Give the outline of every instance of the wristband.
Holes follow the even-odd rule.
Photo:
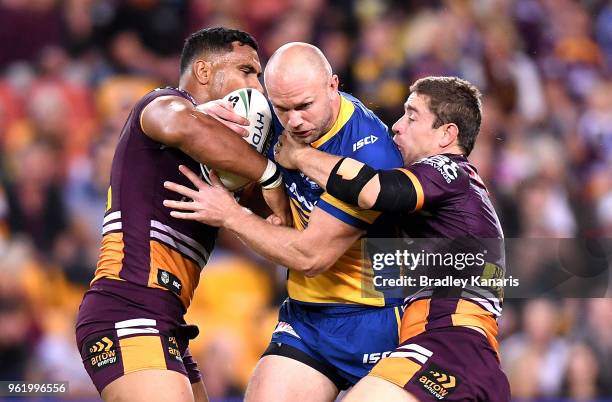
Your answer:
[[[275,188],[282,184],[282,177],[278,168],[275,163],[268,159],[267,166],[259,180],[259,184],[260,183],[263,189],[267,190]]]

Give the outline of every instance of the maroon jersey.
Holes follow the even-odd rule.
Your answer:
[[[177,194],[162,187],[165,180],[191,187],[189,180],[179,172],[178,167],[181,163],[194,171],[199,171],[199,164],[183,152],[153,140],[144,133],[141,126],[141,113],[150,102],[159,96],[178,96],[196,102],[187,92],[173,88],[155,89],[146,95],[135,105],[124,126],[117,146],[112,165],[110,186],[108,190],[107,208],[103,223],[101,252],[93,282],[103,277],[125,281],[139,285],[167,290],[179,297],[184,307],[188,307],[199,280],[200,272],[206,263],[215,241],[217,229],[192,221],[175,219],[170,216],[169,209],[163,206],[163,199],[177,199]]]
[[[490,201],[487,190],[476,170],[463,155],[443,154],[425,158],[401,170],[410,178],[416,190],[417,200],[415,211],[404,218],[402,228],[408,238],[463,239],[455,251],[470,251],[487,250],[486,263],[479,268],[478,275],[484,278],[501,278],[504,271],[503,233],[496,213]],[[481,286],[471,283],[464,287],[452,289],[432,286],[424,288],[407,299],[401,337],[403,341],[427,330],[452,326],[468,326],[480,328],[486,335],[492,346],[497,350],[497,319],[501,314],[503,291],[500,287]]]

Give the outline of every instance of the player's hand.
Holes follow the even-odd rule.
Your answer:
[[[267,219],[267,221],[274,224],[288,226],[292,226],[292,217],[289,205],[289,201],[284,189],[284,184],[268,190],[262,189],[262,194],[265,201],[273,213]]]
[[[164,187],[179,194],[191,199],[191,201],[186,201],[164,200],[163,205],[173,210],[169,213],[173,218],[181,219],[192,220],[213,226],[222,227],[226,221],[237,214],[243,213],[243,209],[236,201],[232,195],[223,185],[215,173],[211,171],[210,178],[212,185],[209,185],[201,180],[195,173],[185,166],[181,165],[179,169],[193,184],[198,190],[192,189],[173,182],[168,181],[164,182]]]
[[[246,127],[248,127],[250,123],[248,119],[237,114],[234,111],[232,103],[226,100],[218,99],[196,106],[196,110],[197,110],[209,116],[214,118],[228,128],[243,137],[248,137],[249,133]]]
[[[274,153],[275,161],[277,162],[282,166],[288,169],[299,169],[300,152],[309,147],[309,145],[294,139],[290,134],[285,131],[279,138],[274,148]]]
[[[281,218],[275,215],[276,214],[270,214],[266,219],[267,222],[276,226],[282,226],[283,224]]]

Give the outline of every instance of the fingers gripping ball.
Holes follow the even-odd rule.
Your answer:
[[[272,114],[267,100],[263,94],[255,89],[247,88],[243,88],[230,93],[223,98],[232,103],[235,112],[240,115],[247,118],[250,123],[248,127],[249,135],[244,139],[261,153],[266,151],[267,145],[272,124]],[[217,174],[226,188],[231,191],[236,191],[249,184],[249,180],[229,172],[217,170]],[[210,169],[201,163],[200,167],[205,180],[210,184]]]

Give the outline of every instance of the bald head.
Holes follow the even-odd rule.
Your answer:
[[[294,82],[319,82],[324,85],[332,75],[332,70],[331,66],[321,50],[311,44],[300,42],[292,42],[284,45],[277,49],[271,57],[265,69],[264,76],[264,80],[266,87],[286,84],[290,85]]]
[[[296,138],[305,143],[311,143],[330,130],[337,118],[340,106],[340,95],[338,91],[338,77],[332,74],[331,66],[321,51],[315,46],[299,42],[293,42],[282,46],[272,55],[265,69],[264,78],[267,93],[276,114],[285,129]]]

